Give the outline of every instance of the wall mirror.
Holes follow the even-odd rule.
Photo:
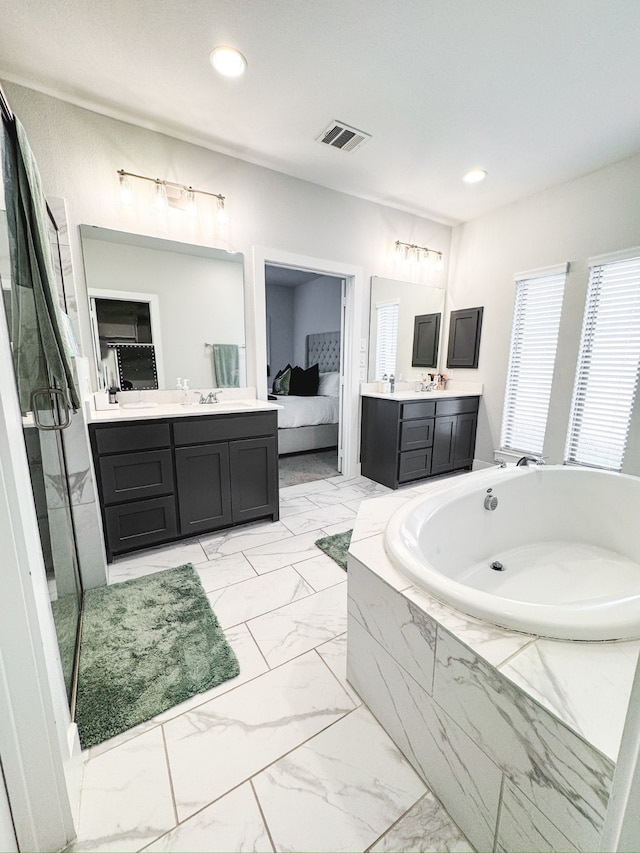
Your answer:
[[[217,249],[81,224],[80,230],[99,389],[113,385],[127,389],[155,388],[174,389],[178,377],[188,378],[192,389],[246,385],[245,324],[243,272],[243,256]]]
[[[371,283],[370,338],[368,380],[373,381],[382,378],[383,373],[394,373],[398,381],[416,378],[424,371],[419,367],[412,366],[416,317],[427,315],[441,314],[444,310],[445,289],[438,287],[372,276]],[[388,348],[387,335],[396,329],[396,356],[393,365],[384,359],[384,353]],[[440,338],[442,323],[439,322],[435,350],[441,350]]]

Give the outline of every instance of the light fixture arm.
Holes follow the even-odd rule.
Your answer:
[[[185,193],[192,193],[216,198],[223,206],[226,199],[224,195],[217,193],[213,193],[201,190],[182,184],[141,175],[120,169],[116,171],[120,178],[129,177],[150,182],[156,185],[161,185],[165,187],[172,187],[180,190]]]
[[[443,254],[441,251],[417,245],[396,240],[395,244],[397,253],[399,252],[404,248],[417,254],[421,252],[425,254],[428,258],[429,254],[437,255],[439,260],[443,259]]]

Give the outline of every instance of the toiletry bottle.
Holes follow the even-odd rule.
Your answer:
[[[189,389],[188,384],[189,386],[189,379],[183,379],[182,384],[181,405],[186,406],[190,405]]]
[[[118,388],[114,386],[110,386],[108,390],[108,398],[109,404],[118,404],[117,396]]]
[[[390,389],[390,393],[393,393],[395,389],[395,378],[394,374],[391,374],[389,378],[389,382],[390,386],[389,391]]]

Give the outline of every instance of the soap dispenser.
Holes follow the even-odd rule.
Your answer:
[[[181,401],[181,405],[186,406],[190,405],[189,386],[189,379],[183,379],[181,389],[182,387]]]

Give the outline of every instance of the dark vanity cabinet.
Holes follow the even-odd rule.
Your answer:
[[[263,518],[278,519],[277,417],[275,412],[251,412],[122,423],[91,424],[90,431],[101,501],[108,560],[113,556],[157,544]]]
[[[474,453],[479,400],[477,396],[454,397],[429,400],[425,394],[425,399],[405,401],[366,396],[362,398],[361,470],[363,475],[394,489],[401,484],[471,467]]]

